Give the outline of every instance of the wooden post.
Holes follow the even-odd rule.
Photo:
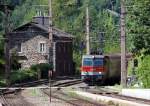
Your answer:
[[[50,99],[49,97],[50,101],[50,104],[52,100],[51,95],[52,97],[51,85],[52,72],[52,70],[49,70],[48,72],[49,76],[48,74],[49,78],[49,84],[50,90],[49,88],[50,92],[49,90],[50,96],[49,95]]]
[[[42,70],[38,69],[38,80],[42,79],[41,78],[41,71]]]
[[[51,61],[50,62],[51,64],[52,62],[54,66],[55,61],[54,63],[54,58],[53,45],[53,35],[52,22],[52,0],[49,0],[49,40],[51,45],[51,49],[50,47],[51,50],[49,50],[53,52],[49,52],[52,54],[48,54],[52,56],[49,56]],[[49,100],[50,98],[50,104],[52,100],[51,99],[51,83],[52,71],[49,71],[49,85],[50,89],[49,90],[50,96]],[[53,71],[55,71],[54,69]]]
[[[5,77],[7,81],[8,86],[9,85],[9,81],[10,69],[10,59],[9,46],[9,41],[10,43],[9,38],[9,32],[10,28],[8,18],[9,20],[9,14],[8,5],[4,5],[5,17],[5,38],[6,38],[4,47],[5,53],[5,61],[6,59],[5,66]]]
[[[127,79],[127,75],[126,64],[126,44],[125,29],[125,0],[121,0],[121,84],[124,88],[127,87],[127,82],[126,84],[127,80],[126,82]]]
[[[51,48],[50,46],[49,50],[50,48],[49,52],[50,51],[49,55],[49,59],[50,61],[48,62],[54,65],[55,61],[54,63],[55,58],[54,60],[54,54],[55,56],[53,49],[53,32],[52,23],[53,25],[52,20],[52,0],[49,0],[49,40]],[[55,71],[54,69],[53,71]]]
[[[53,38],[52,33],[53,32],[52,27],[52,0],[49,0],[49,39],[52,43],[53,42]]]

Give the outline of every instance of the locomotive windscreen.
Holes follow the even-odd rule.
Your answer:
[[[103,58],[95,58],[97,59],[93,59],[93,66],[103,66]]]
[[[84,58],[83,61],[83,66],[103,66],[104,65],[103,60],[103,58]]]
[[[83,66],[92,66],[93,65],[92,58],[84,58],[83,62]]]

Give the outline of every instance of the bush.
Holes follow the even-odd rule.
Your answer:
[[[22,70],[13,71],[11,74],[10,78],[11,84],[23,82],[31,81],[37,79],[37,72],[34,71],[29,69],[20,69]]]
[[[143,58],[140,63],[136,73],[138,77],[139,80],[142,81],[144,89],[145,88],[150,88],[150,76],[149,78],[150,72],[150,55],[144,57]]]
[[[2,77],[0,77],[0,87],[6,86],[6,80]]]
[[[80,53],[74,52],[73,55],[74,64],[75,74],[80,75],[80,70],[82,59],[82,55]]]
[[[44,78],[48,78],[48,71],[53,69],[53,68],[52,64],[45,63],[41,63],[41,64],[32,65],[30,69],[35,71],[36,72],[40,71],[41,73],[41,77]]]
[[[52,70],[52,65],[51,65],[44,63],[42,64],[33,65],[29,68],[31,69],[22,69],[11,72],[10,80],[11,82],[10,81],[11,84],[20,83],[31,81],[36,80],[38,79],[38,75],[39,69],[41,73],[44,78],[48,78],[48,70]],[[3,80],[2,82],[1,80],[0,85],[4,85],[5,84]]]

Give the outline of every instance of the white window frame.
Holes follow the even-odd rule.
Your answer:
[[[46,42],[44,41],[40,41],[38,45],[39,53],[43,53],[41,54],[46,53]],[[43,46],[40,45],[43,44]]]

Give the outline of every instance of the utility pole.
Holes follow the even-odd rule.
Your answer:
[[[49,55],[50,61],[50,63],[53,63],[53,67],[55,63],[54,60],[55,55],[54,57],[53,46],[53,35],[52,22],[52,0],[49,0],[49,38],[50,46],[51,46],[49,51],[53,51],[49,53],[50,57]],[[49,90],[50,96],[50,104],[51,102],[51,80],[52,72],[49,72],[50,76],[49,74],[49,82],[50,92]],[[52,70],[51,69],[51,71],[52,71]],[[53,71],[54,71],[54,70],[53,69]]]
[[[9,42],[10,38],[9,34],[10,30],[10,21],[9,21],[11,9],[12,11],[14,8],[14,6],[7,4],[8,3],[4,0],[5,1],[0,1],[0,11],[4,12],[5,16],[4,21],[5,32],[4,36],[5,42],[4,47],[5,61],[5,76],[7,83],[8,86],[9,84],[9,78],[11,70],[10,54],[10,40]]]
[[[57,42],[54,42],[53,39],[53,26],[52,13],[52,0],[49,0],[49,25],[50,23],[49,32],[49,38],[51,42],[52,56],[52,62],[51,62],[53,65],[53,71],[55,74],[56,70],[56,46]]]
[[[100,46],[99,52],[102,56],[104,52],[104,36],[105,32],[99,32],[99,36],[98,34],[99,40],[99,45],[100,43],[99,47]]]
[[[4,8],[5,18],[5,42],[4,46],[5,58],[6,62],[5,63],[5,77],[7,81],[8,86],[9,85],[9,81],[10,69],[11,71],[10,66],[10,55],[9,48],[10,50],[9,43],[9,33],[10,29],[9,22],[9,7],[8,9],[9,5],[4,4]]]
[[[53,64],[53,69],[54,73],[56,69],[56,58],[55,60],[56,54],[55,50],[56,44],[57,43],[53,41],[53,28],[52,15],[52,0],[49,0],[49,37],[50,45],[51,47],[49,51],[50,51],[50,63]]]
[[[127,81],[127,77],[126,62],[126,44],[125,29],[125,0],[121,0],[121,20],[120,18],[121,22],[120,20],[121,24],[121,84],[124,88],[125,87],[127,86],[126,81],[127,83],[126,79]]]
[[[90,34],[89,27],[89,9],[87,5],[86,12],[86,54],[89,55],[90,53],[90,35],[89,32]]]
[[[49,39],[52,43],[53,40],[52,31],[52,0],[49,0]]]

